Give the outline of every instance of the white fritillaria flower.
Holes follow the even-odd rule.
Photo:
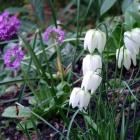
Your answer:
[[[93,52],[95,49],[96,47],[101,54],[104,49],[106,42],[106,34],[103,32],[99,30],[93,29],[89,29],[91,30],[88,30],[85,36],[84,43],[84,48],[85,50],[88,49],[90,53],[94,53]]]
[[[101,73],[102,63],[102,61],[100,55],[86,55],[86,56],[83,60],[82,68],[83,70],[83,74],[84,76],[87,71],[91,71],[95,72],[95,71],[99,73]]]
[[[136,66],[136,54],[131,52],[127,49],[126,49],[123,47],[119,48],[121,49],[117,49],[116,54],[116,58],[118,61],[118,67],[121,68],[121,65],[125,65],[124,66],[128,71],[131,65],[131,60],[132,58],[133,65]]]
[[[125,46],[128,50],[134,54],[134,53],[137,54],[139,53],[140,43],[140,28],[137,28],[133,29],[130,31],[125,32],[124,35],[124,42]]]
[[[69,104],[71,104],[73,108],[78,107],[80,108],[78,109],[82,109],[85,108],[86,109],[89,103],[90,99],[90,94],[87,92],[86,92],[80,88],[79,87],[75,87],[72,91],[71,94]]]
[[[82,83],[81,88],[84,88],[85,91],[89,91],[90,89],[91,93],[94,93],[99,86],[102,80],[102,78],[95,72],[91,71],[87,71],[83,78],[83,79]]]

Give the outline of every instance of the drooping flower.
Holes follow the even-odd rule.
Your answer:
[[[0,16],[0,41],[8,40],[10,39],[15,35],[16,35],[19,28],[21,24],[19,19],[15,16],[10,16],[10,15],[9,13],[5,11],[6,12],[3,12]]]
[[[93,71],[94,72],[101,73],[102,65],[102,61],[100,55],[86,55],[86,56],[83,60],[82,68],[83,70],[83,75],[85,75],[87,71]]]
[[[103,32],[99,30],[93,29],[89,29],[91,30],[88,30],[85,36],[84,43],[84,47],[85,51],[87,48],[89,52],[91,53],[95,52],[94,51],[96,47],[101,54],[104,49],[106,42],[106,34]]]
[[[94,93],[101,83],[102,79],[98,74],[98,73],[91,71],[87,71],[83,78],[82,84],[81,87],[83,89],[87,92],[87,91],[91,91],[91,93]]]
[[[62,29],[53,27],[48,27],[43,34],[43,38],[45,42],[46,40],[46,43],[49,39],[50,38],[57,39],[55,40],[59,43],[63,43],[65,37],[65,33]]]
[[[130,31],[125,32],[124,35],[124,42],[125,46],[128,50],[134,54],[134,53],[137,54],[139,53],[140,43],[140,28],[135,28]]]
[[[11,47],[12,48],[7,49],[5,53],[3,58],[4,60],[4,64],[5,64],[7,68],[15,69],[19,69],[20,67],[21,62],[23,59],[25,54],[24,53],[21,49],[21,47],[17,44],[16,44]]]
[[[132,61],[134,66],[136,66],[136,54],[131,52],[127,49],[123,47],[119,48],[121,49],[117,49],[116,54],[116,58],[118,61],[118,66],[120,69],[123,64],[124,66],[127,70],[129,70],[129,69],[131,65],[131,59]]]
[[[79,87],[75,87],[72,91],[70,97],[70,99],[69,104],[72,105],[73,108],[78,107],[80,107],[78,108],[82,110],[84,107],[86,109],[89,103],[90,99],[90,94],[87,92],[86,92],[80,88]]]

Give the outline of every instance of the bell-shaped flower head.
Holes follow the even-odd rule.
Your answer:
[[[93,29],[89,29],[91,30],[88,30],[85,36],[84,43],[84,49],[90,51],[88,52],[93,53],[95,49],[96,47],[101,54],[104,49],[106,42],[106,34],[100,30]]]
[[[91,91],[91,93],[94,93],[97,89],[101,83],[102,79],[98,74],[98,73],[91,71],[87,71],[83,78],[83,79],[82,83],[81,88],[85,90],[86,92]]]
[[[82,110],[84,107],[86,109],[89,103],[90,99],[90,93],[86,92],[80,88],[79,87],[75,87],[72,91],[70,97],[70,99],[69,104],[72,105],[73,108],[77,107]]]
[[[89,55],[91,54],[87,55],[86,56],[83,60],[82,68],[83,70],[83,75],[85,75],[87,71],[91,71],[96,72],[100,74],[101,72],[102,67],[102,63],[101,56],[99,55]]]
[[[123,47],[119,48],[121,49],[117,49],[116,54],[116,58],[118,61],[118,68],[122,68],[121,67],[123,64],[124,66],[128,71],[131,65],[131,59],[132,61],[134,66],[136,66],[136,54],[131,52],[127,49]]]

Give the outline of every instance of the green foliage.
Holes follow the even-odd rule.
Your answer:
[[[140,25],[139,20],[140,22],[139,18],[140,18],[139,14],[138,5],[139,3],[137,1],[133,1],[135,2],[132,2],[129,4],[127,8],[125,8],[121,7],[124,9],[122,9],[124,13],[125,21],[124,25],[125,23],[125,29],[128,29],[126,30],[131,29],[136,25],[139,26]]]

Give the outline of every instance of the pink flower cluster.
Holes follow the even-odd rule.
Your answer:
[[[6,66],[6,67],[14,69],[19,69],[21,61],[23,60],[25,54],[24,53],[21,49],[21,47],[17,44],[16,44],[11,47],[12,48],[7,49],[4,55],[3,60],[4,58],[4,63]]]
[[[15,16],[10,16],[10,15],[9,13],[5,11],[6,12],[3,12],[0,16],[0,41],[3,41],[11,39],[12,36],[13,38],[14,34],[15,36],[20,26],[20,20]]]
[[[55,39],[57,39],[55,40],[59,43],[63,43],[65,36],[65,32],[59,28],[52,27],[48,27],[43,34],[43,37],[44,41],[48,41],[50,37],[51,39],[51,37]]]

